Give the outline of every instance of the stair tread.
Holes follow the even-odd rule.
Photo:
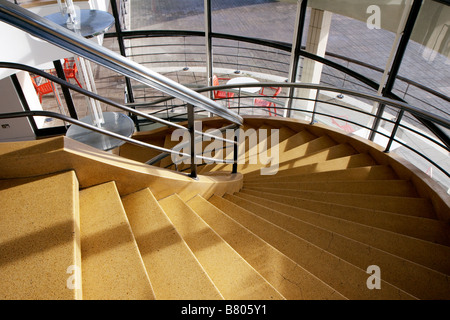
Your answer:
[[[82,299],[82,290],[67,287],[68,279],[71,275],[65,272],[72,266],[80,267],[81,263],[80,255],[79,230],[78,181],[73,171],[36,178],[0,180],[0,197],[2,201],[0,216],[0,269],[1,284],[0,299],[48,300],[61,299]],[[72,273],[76,281],[80,281],[79,273]]]
[[[270,244],[281,252],[325,282],[343,295],[350,299],[416,299],[415,297],[381,279],[381,290],[367,290],[366,281],[368,277],[366,271],[352,264],[301,238],[294,234],[258,217],[249,211],[242,208],[225,199],[213,195],[209,200],[212,204],[237,221]]]
[[[291,129],[284,126],[279,129],[279,140],[278,147],[280,151],[280,155],[285,151],[293,148],[295,146],[292,144],[298,145],[309,141],[317,137],[306,131],[304,131],[297,133]],[[201,173],[205,173],[210,171],[224,171],[230,168],[223,164],[209,164],[201,168]],[[249,163],[249,154],[252,154],[258,156],[259,153],[258,144],[253,148],[249,148],[245,153],[245,158],[241,159],[241,162]],[[268,130],[268,137],[270,137],[271,129],[278,129],[271,126],[263,126],[259,128]],[[243,149],[245,152],[244,145],[241,145],[242,151]]]
[[[292,216],[230,195],[226,195],[224,198],[251,212],[257,216],[278,226],[357,266],[365,268],[375,262],[383,271],[383,279],[421,299],[437,299],[450,298],[450,287],[447,281],[450,270],[450,247],[444,246],[413,238],[360,225],[347,223],[343,221],[328,221],[328,223],[319,225],[321,221],[316,219],[307,221]]]
[[[288,161],[307,156],[309,154],[315,153],[327,148],[330,148],[338,144],[328,136],[324,135],[316,138],[300,145],[290,149],[290,150],[286,151],[282,154],[280,154],[280,160],[282,163]]]
[[[175,194],[166,198],[159,200],[159,203],[199,261],[225,299],[261,299],[265,300],[280,299],[284,298],[269,284],[219,236],[191,209],[186,205],[184,201]]]
[[[423,198],[390,196],[367,194],[358,194],[331,192],[309,191],[271,188],[251,187],[244,186],[243,191],[252,191],[266,195],[266,196],[279,202],[287,201],[293,205],[301,206],[301,203],[308,201],[318,201],[355,207],[360,208],[371,209],[409,215],[431,218],[436,218],[433,209],[429,201]]]
[[[280,142],[279,147],[280,152],[287,152],[293,149],[298,146],[302,145],[317,138],[318,137],[314,135],[308,131],[304,130],[301,131]]]
[[[307,214],[315,213],[321,215],[328,216],[361,224],[402,234],[428,241],[445,245],[450,246],[450,240],[447,235],[449,229],[447,225],[440,221],[433,219],[412,216],[372,210],[360,208],[351,208],[344,206],[315,201],[311,207],[305,206],[297,207],[284,203],[273,201],[262,195],[248,194],[244,192],[234,193],[235,196],[263,205],[268,208],[278,210],[285,213],[302,216],[307,212]]]
[[[103,183],[80,191],[81,246],[83,283],[83,298],[88,300],[119,299],[154,299],[155,297],[144,265],[114,182]]]
[[[280,182],[278,181],[287,182],[314,181],[326,181],[345,180],[349,181],[354,180],[391,180],[398,179],[398,177],[392,169],[391,167],[384,165],[374,165],[372,166],[367,166],[351,168],[347,168],[342,170],[335,170],[331,171],[307,173],[288,176],[284,176],[276,175],[272,177],[263,177],[251,179],[247,176],[244,182],[247,183]]]
[[[229,217],[202,197],[197,196],[186,203],[227,242],[287,299],[323,299],[327,300],[346,299],[344,297],[290,259],[244,227]]]
[[[244,182],[244,185],[249,188],[275,188],[289,190],[320,191],[325,192],[350,193],[361,194],[385,195],[411,197],[418,197],[417,191],[410,181],[402,180],[350,180],[335,180],[333,181],[311,181],[291,182],[260,182],[248,183]]]
[[[239,133],[238,158],[239,163],[250,163],[255,164],[259,163],[259,155],[263,146],[266,150],[270,148],[271,134],[272,130],[276,130],[276,128],[272,126],[268,125],[263,125],[256,129],[250,128],[246,130],[241,130]],[[208,165],[203,168],[202,172],[230,171],[233,165],[217,163],[213,163]],[[264,139],[259,135],[262,129],[266,134]]]
[[[372,165],[376,165],[376,163],[372,157],[366,154],[356,154],[354,155],[346,156],[335,159],[328,160],[321,162],[316,163],[308,164],[294,168],[290,168],[279,170],[275,176],[263,176],[258,173],[260,172],[252,172],[245,175],[245,180],[256,180],[270,178],[274,177],[279,178],[288,176],[301,175],[315,173],[329,172],[351,168]]]
[[[186,299],[199,300],[222,299],[222,297],[202,267],[166,215],[149,189],[145,189],[123,197],[122,199],[128,218],[154,290],[156,298],[164,300],[171,299]]]
[[[322,150],[336,146],[336,142],[327,136],[316,137],[312,136],[310,139],[303,137],[303,139],[299,140],[303,144],[292,147],[290,150],[280,152],[280,143],[277,144],[276,149],[272,152],[277,152],[277,163],[283,164],[298,158],[317,153]],[[257,170],[266,165],[260,161],[260,155],[265,151],[267,155],[271,155],[271,135],[267,134],[265,139],[259,136],[259,131],[256,131],[257,135],[256,136],[257,143],[245,150],[245,158],[240,159],[239,172],[246,173]],[[211,165],[209,169],[204,169],[211,171],[224,171],[229,170],[230,165],[219,164],[215,166]],[[282,142],[291,139],[286,137],[286,135],[279,136],[278,140]],[[240,145],[240,150],[248,145],[249,144]],[[260,128],[268,130],[265,125]],[[282,149],[287,144],[281,144]]]
[[[294,174],[298,174],[300,172],[311,172],[311,170],[317,170],[321,163],[325,163],[328,170],[331,168],[336,168],[336,161],[331,163],[328,161],[344,158],[342,163],[348,164],[349,159],[345,157],[356,155],[356,151],[350,146],[346,144],[339,144],[334,146],[305,156],[300,158],[280,163],[277,168],[279,170],[276,172],[277,176]],[[247,177],[245,178],[261,176],[260,171],[261,165],[243,165],[239,171]]]

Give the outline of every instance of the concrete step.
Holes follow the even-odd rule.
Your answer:
[[[346,156],[322,162],[310,164],[293,168],[287,168],[280,170],[273,176],[264,176],[259,174],[259,172],[249,173],[245,175],[245,181],[258,181],[268,179],[279,179],[302,175],[325,173],[329,173],[341,170],[347,170],[347,169],[377,165],[374,159],[368,154],[356,154],[354,155]]]
[[[354,265],[302,238],[270,222],[263,219],[225,199],[213,195],[209,200],[212,204],[268,243],[323,281],[333,288],[338,292],[349,299],[415,299],[417,298],[396,287],[387,282],[382,277],[380,281],[381,285],[380,290],[369,290],[367,286],[368,275],[366,270]]]
[[[250,163],[259,164],[261,159],[260,154],[264,150],[269,150],[271,147],[271,135],[274,130],[277,130],[278,138],[278,142],[286,139],[293,134],[292,130],[286,127],[278,128],[268,125],[263,125],[258,128],[247,128],[247,130],[243,129],[240,133],[245,135],[245,137],[240,137],[240,143],[238,147],[238,161],[242,164],[246,164]],[[233,165],[218,163],[214,163],[203,166],[200,173],[222,171],[231,171]],[[229,159],[233,159],[233,151],[230,149],[231,154]],[[264,131],[264,135],[260,134]],[[221,160],[224,160],[223,156]]]
[[[118,192],[114,182],[110,182],[81,190],[80,194],[81,247],[82,265],[83,300],[126,300],[155,299],[154,293],[140,253],[126,215]]]
[[[122,201],[126,212],[154,291],[157,299],[166,300],[181,300],[185,299],[200,300],[209,300],[222,299],[221,295],[192,252],[178,233],[149,189],[145,189],[123,197]]]
[[[336,219],[308,219],[308,221],[247,201],[231,195],[226,195],[225,199],[280,227],[357,266],[365,269],[368,265],[377,264],[384,272],[384,279],[390,283],[422,299],[437,299],[450,296],[450,286],[446,280],[450,271],[450,247],[437,244],[378,229],[368,227]]]
[[[281,299],[285,298],[276,290],[258,273],[233,249],[192,210],[185,203],[177,194],[159,200],[160,205],[201,264],[225,299],[260,299],[264,300]]]
[[[318,142],[325,142],[322,148],[316,145],[309,153],[308,146],[310,141],[301,147],[306,153],[301,157],[279,163],[269,163],[269,165],[264,165],[260,163],[256,164],[247,163],[238,165],[238,172],[251,176],[268,176],[261,173],[261,169],[270,166],[276,167],[276,173],[283,170],[289,169],[325,161],[347,156],[349,155],[356,154],[356,151],[350,146],[346,144],[335,145],[331,147],[327,146],[330,140],[325,138],[320,137]],[[231,165],[221,166],[210,169],[211,172],[217,170],[224,171],[231,170]],[[290,150],[293,152],[296,150]],[[320,151],[316,150],[320,149]]]
[[[389,166],[381,165],[375,165],[373,166],[368,166],[352,168],[348,168],[343,170],[337,170],[325,172],[317,172],[313,173],[288,176],[280,176],[276,175],[273,177],[262,177],[258,179],[251,179],[246,177],[244,184],[251,184],[261,182],[261,183],[278,182],[292,182],[327,181],[344,180],[348,181],[357,180],[393,180],[398,179],[397,174]]]
[[[329,203],[368,209],[428,218],[436,218],[433,208],[430,202],[424,198],[404,197],[390,196],[367,194],[360,194],[314,191],[292,190],[282,190],[275,188],[245,187],[242,191],[247,190],[257,194],[263,194],[270,199],[279,202],[290,204],[298,207],[302,207],[302,203],[306,201],[320,201]]]
[[[74,172],[70,171],[63,173],[45,176],[35,178],[0,180],[0,198],[2,202],[0,212],[0,276],[1,280],[0,291],[0,298],[4,300],[53,300],[58,299],[69,300],[82,298],[81,281],[81,271],[80,244],[78,188],[78,181]]]
[[[449,226],[443,222],[438,220],[386,212],[338,205],[315,201],[308,202],[304,202],[302,207],[297,207],[284,203],[277,202],[267,198],[264,194],[260,196],[256,194],[251,194],[247,192],[240,192],[235,194],[235,196],[264,206],[264,207],[272,209],[304,219],[311,219],[315,217],[311,214],[316,213],[319,217],[323,216],[351,222],[408,236],[439,244],[450,246],[449,231]]]
[[[291,182],[263,182],[245,183],[245,188],[274,188],[286,190],[316,191],[361,194],[384,195],[388,196],[411,197],[418,197],[417,191],[410,181],[400,180],[354,180],[350,181],[344,180],[335,180],[337,181]]]
[[[282,153],[280,153],[280,163],[290,161],[299,158],[304,157],[308,155],[322,150],[328,148],[335,146],[337,143],[332,139],[328,136],[321,136],[300,145]]]
[[[311,133],[309,131],[303,130],[291,136],[287,139],[283,141],[280,141],[279,146],[280,154],[282,154],[291,150],[299,146],[304,144],[317,138],[318,137]]]
[[[299,167],[303,167],[307,165],[313,165],[317,166],[319,163],[328,161],[357,154],[353,147],[347,144],[340,144],[333,146],[311,154],[308,154],[302,157],[292,160],[280,163],[277,167],[277,174],[281,171]],[[261,166],[255,165],[243,165],[238,171],[249,176],[250,177],[261,176],[260,170]]]
[[[254,268],[282,294],[287,299],[292,299],[294,300],[303,299],[309,300],[314,299],[327,300],[346,299],[342,295],[303,268],[247,229],[225,214],[199,195],[187,202],[187,203],[197,214]]]

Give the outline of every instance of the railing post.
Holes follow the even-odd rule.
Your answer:
[[[234,154],[232,170],[232,174],[236,174],[238,171],[238,138],[235,134],[234,136]]]
[[[240,114],[241,98],[241,89],[239,86],[238,95],[238,115]]]
[[[311,122],[310,123],[311,125],[315,123],[315,119],[317,104],[318,97],[319,95],[320,89],[317,89],[316,93],[316,97],[315,98],[313,110],[311,118]]]
[[[389,140],[388,143],[384,152],[387,153],[389,153],[396,134],[401,121],[404,114],[404,109],[400,110],[395,124],[393,129]]]
[[[189,176],[194,179],[198,179],[197,176],[196,151],[195,144],[195,121],[194,110],[194,106],[190,104],[187,105],[188,117],[188,128],[190,135],[190,144],[191,166],[191,172]]]
[[[294,83],[297,81],[298,70],[301,53],[301,48],[303,36],[303,32],[305,24],[306,15],[307,15],[308,4],[308,0],[300,0],[297,4],[297,8],[295,25],[293,42],[292,45],[290,63],[290,68],[288,77],[287,82]],[[288,99],[286,104],[286,108],[284,112],[284,117],[291,117],[292,110],[292,100],[294,96],[295,88],[288,88]]]

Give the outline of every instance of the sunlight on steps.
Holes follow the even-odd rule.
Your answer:
[[[293,121],[248,118],[244,128],[266,129],[270,134],[251,148],[244,149],[246,162],[237,167],[244,174],[243,187],[183,197],[164,188],[167,179],[161,175],[157,189],[143,186],[131,192],[120,192],[114,173],[99,184],[82,187],[86,177],[71,169],[25,178],[8,177],[0,180],[0,195],[3,204],[0,210],[0,298],[5,299],[89,299],[244,300],[446,299],[450,299],[450,266],[449,199],[438,190],[424,187],[417,175],[392,158],[350,136]],[[259,156],[263,146],[273,147],[270,137],[278,128],[279,138],[279,166],[276,175],[261,175],[260,169],[269,165],[260,163],[248,164],[252,154]],[[126,144],[112,158],[146,161],[155,156],[154,152]],[[164,147],[174,147],[169,131],[162,129],[137,134],[138,139]],[[228,176],[232,165],[209,164],[198,167],[200,174]],[[220,127],[222,122],[205,120],[204,129]],[[4,147],[4,154],[21,156],[20,149]],[[368,270],[372,265],[380,268],[380,278],[376,280]],[[163,166],[172,164],[169,157],[156,165]],[[371,280],[379,284],[377,288],[370,287]],[[139,182],[137,172],[131,182]]]

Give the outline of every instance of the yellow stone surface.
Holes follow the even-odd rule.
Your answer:
[[[38,300],[55,299],[78,299],[82,297],[81,290],[72,285],[81,282],[80,273],[73,272],[80,264],[78,188],[78,182],[73,171],[49,176],[25,179],[0,180],[0,197],[1,201],[0,214],[0,299],[34,299]]]
[[[80,191],[81,250],[82,262],[83,292],[83,299],[89,300],[98,299],[154,299],[154,294],[139,251],[130,227],[114,182],[110,182]]]
[[[150,279],[157,299],[190,299],[194,300],[213,299],[224,299],[218,291],[191,251],[168,218],[148,188],[122,198],[122,200]]]
[[[284,297],[277,291],[240,256],[198,216],[175,194],[159,201],[161,205],[186,242],[194,253],[225,299],[259,299],[263,300],[284,299]]]

